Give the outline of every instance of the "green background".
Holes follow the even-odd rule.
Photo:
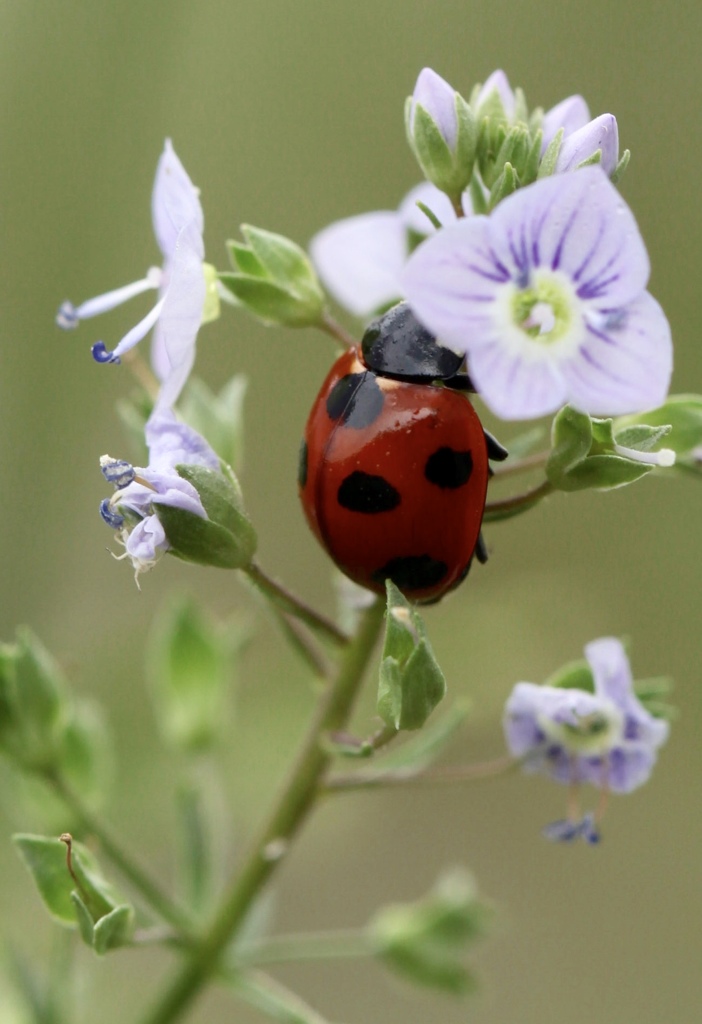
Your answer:
[[[403,136],[402,105],[421,67],[429,64],[463,93],[500,66],[536,106],[581,91],[594,114],[612,110],[633,160],[623,185],[652,255],[651,289],[668,313],[676,343],[675,391],[702,391],[702,361],[698,333],[702,236],[699,198],[702,6],[696,1],[486,2],[383,0],[272,2],[37,2],[0,2],[0,366],[0,455],[1,637],[11,640],[16,624],[27,621],[60,658],[80,692],[105,702],[115,732],[119,768],[109,818],[164,878],[172,872],[173,780],[179,763],[158,754],[142,666],[145,634],[165,596],[187,586],[223,615],[247,599],[233,576],[164,562],[136,588],[128,565],[114,563],[96,506],[105,493],[97,456],[128,451],[113,403],[132,388],[126,369],[95,366],[88,348],[99,337],[111,346],[148,306],[148,298],[65,335],[52,324],[56,308],[68,296],[76,302],[137,278],[157,257],[148,214],[155,163],[168,135],[203,197],[207,257],[222,268],[225,240],[247,221],[306,242],[317,229],[345,215],[394,206],[418,178]],[[565,792],[544,780],[517,777],[458,788],[342,796],[319,812],[280,875],[275,905],[281,930],[361,925],[381,901],[413,899],[428,888],[442,866],[467,863],[501,911],[496,935],[478,955],[483,991],[467,1004],[403,985],[372,964],[288,967],[278,973],[334,1021],[381,1024],[561,1022],[572,1024],[689,1024],[702,1004],[700,848],[700,676],[701,484],[672,474],[611,494],[560,495],[521,519],[486,529],[493,558],[454,596],[425,616],[452,695],[471,694],[475,710],[452,756],[470,761],[502,753],[499,711],[515,680],[541,681],[595,636],[631,636],[636,675],[673,674],[681,716],[650,784],[627,799],[613,799],[600,848],[554,848],[540,839],[539,826],[563,814]],[[261,328],[229,310],[199,336],[198,373],[215,389],[238,370],[250,376],[244,484],[249,508],[261,536],[261,562],[312,601],[331,603],[330,569],[303,522],[294,489],[298,437],[334,351],[321,335]],[[216,799],[232,806],[233,824],[222,841],[222,858],[232,864],[293,750],[313,700],[302,670],[265,621],[258,628],[242,669],[236,725],[224,755],[228,788]],[[133,1021],[171,965],[168,954],[120,952],[99,963],[80,950],[87,1021]],[[6,838],[0,840],[3,927],[22,948],[49,954],[53,930]],[[21,809],[9,779],[3,778],[0,834],[48,827]],[[192,1021],[258,1020],[219,991],[198,1003]],[[367,727],[370,697],[358,715],[358,729]],[[496,427],[507,444],[515,427]]]

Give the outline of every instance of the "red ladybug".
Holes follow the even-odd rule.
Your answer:
[[[388,577],[408,596],[417,601],[437,600],[465,578],[474,554],[482,563],[488,558],[480,532],[490,471],[488,459],[505,459],[507,452],[485,432],[468,398],[458,390],[472,389],[467,376],[459,372],[463,357],[440,345],[419,323],[404,302],[373,322],[364,334],[361,349],[352,348],[337,359],[320,391],[309,416],[300,453],[299,483],[301,499],[310,527],[340,569],[356,583],[382,594]]]

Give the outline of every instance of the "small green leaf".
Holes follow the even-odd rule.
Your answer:
[[[592,443],[592,424],[589,416],[576,410],[570,406],[564,406],[555,417],[552,427],[552,449],[546,465],[546,476],[553,486],[562,489],[570,489],[563,486],[564,479],[572,469],[586,458]]]
[[[167,740],[179,749],[191,752],[209,748],[228,726],[227,698],[233,675],[235,653],[241,646],[245,635],[242,628],[231,622],[227,630],[206,617],[198,604],[189,597],[179,597],[170,602],[156,621],[150,648],[149,671],[160,727]]]
[[[94,929],[93,920],[85,904],[77,891],[73,890],[70,895],[78,925],[79,931],[82,939],[85,944],[92,948],[94,941]]]
[[[76,923],[75,909],[71,896],[75,884],[68,871],[66,859],[66,846],[58,839],[26,834],[15,834],[12,839],[25,865],[32,875],[40,895],[51,915],[61,924],[73,927]]]
[[[226,244],[232,266],[235,272],[243,273],[248,276],[263,278],[267,277],[266,269],[251,249],[247,246],[235,241],[229,240]]]
[[[323,296],[316,272],[309,258],[303,249],[286,237],[249,225],[242,225],[241,231],[254,255],[265,268],[270,278],[282,288],[301,300],[318,304],[320,308],[323,303]]]
[[[594,679],[589,663],[584,659],[568,663],[560,668],[550,677],[546,681],[545,685],[567,689],[579,689],[590,693],[594,693]]]
[[[386,583],[387,591],[387,608],[385,641],[380,669],[377,705],[378,713],[386,724],[395,729],[412,730],[420,728],[446,693],[446,682],[429,643],[421,617],[393,583],[389,579]]]
[[[626,170],[630,161],[630,150],[625,150],[612,174],[611,174],[610,179],[614,185],[618,185]]]
[[[702,396],[691,394],[671,395],[662,406],[636,416],[617,417],[615,429],[619,443],[627,444],[619,438],[630,427],[643,424],[652,427],[671,426],[671,431],[666,437],[666,446],[671,448],[679,455],[685,455],[702,444]]]
[[[492,210],[504,199],[513,193],[519,186],[519,180],[514,168],[507,162],[490,190],[489,209]]]
[[[80,793],[83,802],[92,808],[100,805],[111,780],[113,768],[113,753],[109,735],[100,706],[93,702],[83,700],[74,702],[71,715],[61,737],[57,758],[57,767],[70,788]]]
[[[573,491],[592,488],[602,490],[614,489],[633,482],[650,473],[655,467],[615,455],[596,455],[588,458],[571,470],[559,483],[559,489],[566,491]]]
[[[241,274],[221,273],[220,280],[238,300],[243,305],[254,315],[267,324],[274,324],[297,327],[312,326],[320,322],[323,309],[323,297],[313,303],[304,302],[274,281]]]
[[[93,941],[93,948],[98,955],[104,955],[108,950],[129,944],[133,933],[134,925],[134,908],[127,904],[121,904],[99,919],[94,926]]]

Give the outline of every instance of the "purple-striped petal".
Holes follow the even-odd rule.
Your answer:
[[[568,402],[568,387],[558,364],[549,358],[543,347],[532,344],[536,357],[527,349],[519,353],[513,353],[497,339],[492,344],[479,345],[470,351],[469,366],[471,378],[481,396],[492,411],[502,419],[511,420],[534,418],[552,413]]]
[[[555,175],[513,194],[497,206],[491,217],[491,239],[496,257],[510,268],[513,280],[537,267],[560,271],[569,277],[583,301],[596,301],[601,308],[615,308],[626,304],[638,296],[645,287],[649,274],[648,256],[633,214],[600,167],[580,169],[577,174]]]
[[[663,402],[667,393],[672,371],[672,342],[669,324],[660,306],[647,291],[620,312],[589,318],[587,333],[576,353],[563,367],[571,401],[577,408],[594,415],[622,415],[656,407]]]

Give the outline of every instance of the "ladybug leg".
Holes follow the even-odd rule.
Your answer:
[[[472,393],[477,393],[471,379],[466,372],[460,372],[442,382],[448,388],[454,390]]]
[[[488,456],[489,459],[495,461],[503,461],[508,457],[509,453],[496,439],[496,438],[487,431],[483,430],[486,441]]]
[[[488,551],[481,531],[478,537],[475,549],[474,554],[477,559],[481,564],[485,564],[488,560]]]

